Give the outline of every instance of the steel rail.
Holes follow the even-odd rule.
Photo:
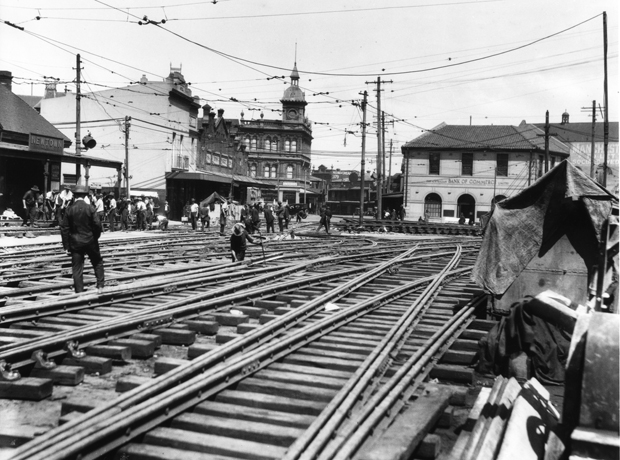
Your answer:
[[[36,443],[28,443],[15,451],[15,459],[42,458],[40,459],[63,458],[62,454],[77,455],[76,448],[81,449],[87,436],[95,436],[103,434],[102,427],[107,425],[116,414],[148,407],[152,404],[150,398],[171,393],[181,396],[180,388],[195,382],[207,382],[206,377],[220,371],[222,366],[227,367],[235,362],[240,363],[234,369],[244,376],[254,369],[254,351],[267,349],[267,355],[272,354],[267,343],[282,332],[291,328],[306,320],[310,316],[322,310],[326,302],[336,300],[349,294],[354,289],[375,279],[417,249],[413,248],[330,291],[251,332],[198,357],[170,373],[165,374],[148,383],[129,391],[107,405],[95,409],[82,416],[48,432],[37,438]],[[136,435],[136,430],[122,430],[128,435],[120,437],[122,443],[127,442]],[[368,306],[379,305],[379,301],[375,298],[362,303]],[[206,398],[207,394],[201,390],[195,403]],[[278,340],[277,344],[288,346],[289,339]],[[248,353],[252,354],[247,362],[243,362],[243,358]],[[233,383],[230,377],[224,377],[226,382]],[[416,286],[425,282],[425,278],[417,282]],[[170,410],[166,410],[166,416],[171,415]],[[299,331],[291,336],[299,336]],[[80,447],[76,444],[81,440]],[[150,427],[145,426],[144,431]]]
[[[338,434],[328,455],[317,457],[321,460],[333,459],[338,460],[351,459],[371,434],[374,428],[386,417],[395,418],[399,411],[393,408],[418,374],[422,372],[428,364],[444,345],[463,325],[466,321],[471,320],[476,308],[470,303],[469,307],[463,308],[424,343],[389,380],[380,389],[362,409],[349,420],[345,430]]]
[[[424,308],[436,295],[447,274],[459,261],[462,249],[458,246],[452,259],[424,290],[415,301],[404,313],[382,340],[365,359],[362,364],[304,433],[287,451],[284,460],[301,459],[305,460],[314,459],[317,455],[328,443],[333,435],[353,410],[355,406],[362,404],[392,362],[390,355],[398,352],[411,331],[410,327],[416,318],[422,313]]]
[[[0,307],[0,325],[47,316],[61,312],[65,313],[83,308],[93,308],[92,302],[108,299],[120,301],[124,295],[134,299],[161,293],[165,294],[183,289],[194,289],[207,283],[200,275],[205,275],[215,271],[224,274],[236,269],[242,262],[227,262],[216,266],[211,263],[205,263],[198,267],[179,267],[159,271],[155,275],[166,276],[167,280],[163,283],[158,279],[141,284],[119,285],[106,290],[103,294],[91,293],[69,294],[59,299],[54,299],[38,302],[34,305],[26,303],[4,307]],[[356,260],[360,257],[384,257],[390,253],[402,253],[402,246],[398,250],[370,252],[359,255],[350,255],[312,261],[310,265],[331,265]],[[135,276],[141,274],[130,274],[125,279],[131,280],[147,276]],[[262,270],[267,272],[277,269],[278,267],[259,269],[253,273],[258,273]],[[243,261],[253,267],[253,260]],[[193,272],[187,276],[186,271]],[[180,273],[171,277],[167,275]],[[150,273],[151,279],[154,274]],[[117,296],[121,296],[119,300]]]
[[[302,263],[254,278],[248,281],[238,283],[153,307],[145,311],[140,311],[118,316],[109,320],[99,321],[91,325],[82,326],[69,331],[64,331],[23,342],[0,347],[0,359],[10,363],[16,368],[31,364],[30,357],[34,351],[41,350],[46,351],[51,358],[66,353],[57,349],[69,342],[80,342],[80,348],[112,340],[111,334],[116,334],[115,338],[134,333],[136,328],[144,329],[171,322],[180,315],[185,317],[212,310],[220,306],[270,297],[278,293],[285,292],[327,279],[337,279],[359,272],[367,272],[366,277],[373,276],[376,269],[369,271],[367,265],[290,280],[281,281],[281,277],[317,264],[325,263],[324,259]],[[412,258],[407,258],[403,254],[397,258],[401,263],[405,260],[420,260],[432,256],[428,255]],[[264,282],[278,281],[265,289]],[[435,254],[431,257],[440,257],[445,254]],[[245,289],[241,294],[236,292]],[[408,255],[412,250],[404,254]]]
[[[51,460],[67,458],[67,452],[71,455],[79,454],[81,460],[98,458],[210,397],[290,354],[309,343],[411,292],[432,281],[433,277],[428,277],[408,284],[405,288],[399,287],[352,306],[342,312],[309,325],[289,335],[255,349],[244,355],[232,359],[227,363],[221,364],[198,376],[186,381],[163,393],[154,401],[147,401],[128,408],[110,418],[64,442],[60,442],[51,452],[46,451],[42,457],[32,456],[33,460],[47,458]]]

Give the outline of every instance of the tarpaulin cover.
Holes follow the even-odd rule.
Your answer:
[[[504,293],[535,256],[542,257],[565,234],[574,248],[583,259],[589,271],[596,262],[602,225],[611,212],[612,206],[619,202],[616,197],[565,159],[532,185],[513,197],[497,203],[486,225],[480,252],[472,272],[472,279],[483,288],[496,295]]]
[[[510,376],[510,359],[524,351],[531,361],[531,368],[535,377],[543,383],[548,384],[560,384],[564,381],[565,373],[565,368],[570,342],[570,334],[528,312],[527,305],[532,298],[525,298],[522,302],[511,305],[509,316],[501,319],[479,343],[480,347],[479,360],[476,367],[477,371],[483,374],[491,373],[498,375]]]
[[[208,197],[200,202],[201,207],[210,205],[210,204],[218,202],[222,202],[220,203],[226,202],[226,198],[223,197],[216,192],[214,192]]]

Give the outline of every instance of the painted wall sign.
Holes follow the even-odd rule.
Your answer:
[[[64,147],[64,141],[61,139],[43,136],[31,133],[30,132],[29,139],[29,150],[36,151],[41,151],[50,152],[58,154],[62,154]]]

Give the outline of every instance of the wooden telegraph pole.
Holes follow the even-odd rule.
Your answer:
[[[376,81],[366,82],[366,84],[377,84],[377,139],[378,143],[377,160],[377,186],[376,190],[377,200],[377,219],[382,219],[382,187],[383,183],[382,172],[382,167],[383,139],[383,127],[381,121],[381,78],[379,75]],[[388,81],[384,80],[383,83],[393,83],[392,79]]]
[[[361,190],[360,195],[360,208],[359,225],[362,226],[363,222],[365,194],[365,154],[366,132],[366,118],[367,96],[367,91],[363,91],[362,111],[363,115],[362,124],[362,139],[361,174],[361,179],[360,186]]]
[[[76,185],[78,185],[80,180],[81,172],[80,162],[81,150],[81,91],[80,87],[81,79],[81,63],[80,54],[76,54],[76,120],[75,143],[76,159],[75,173],[76,177]]]

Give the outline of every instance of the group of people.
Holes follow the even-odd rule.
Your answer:
[[[155,221],[160,229],[167,230],[169,209],[168,201],[165,202],[163,215],[156,216],[155,203],[152,197],[139,196],[132,199],[122,194],[118,201],[113,193],[106,193],[86,187],[86,193],[82,200],[92,206],[101,223],[107,221],[109,231],[115,231],[120,224],[120,231],[130,231],[131,221],[135,221],[136,230],[152,230]],[[56,225],[60,225],[64,218],[66,211],[76,200],[70,185],[64,185],[62,193],[55,189],[43,194],[35,184],[25,193],[22,200],[25,214],[23,221],[23,226],[37,227],[37,221],[43,219],[48,221],[53,220]]]

